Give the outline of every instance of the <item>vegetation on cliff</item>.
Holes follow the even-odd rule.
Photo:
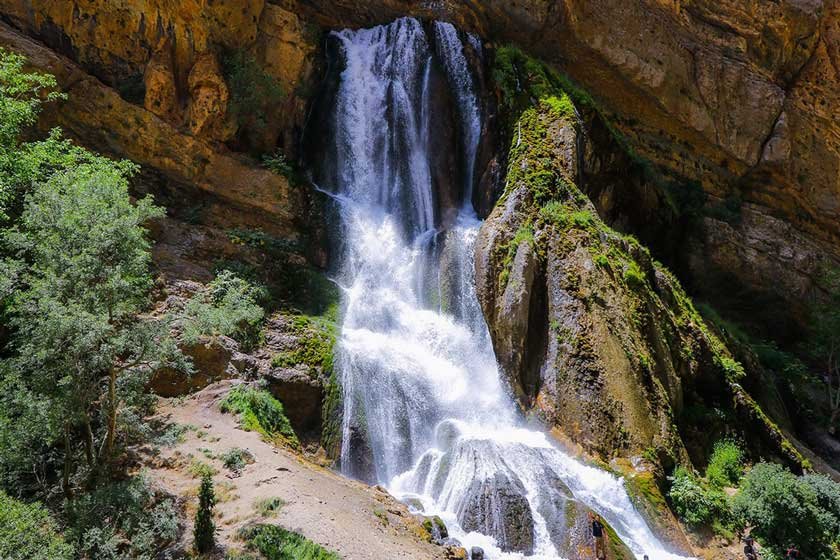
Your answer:
[[[148,441],[153,433],[147,421],[154,404],[145,387],[155,370],[170,368],[189,374],[193,368],[178,346],[203,336],[225,334],[245,339],[255,336],[262,314],[254,288],[230,273],[222,273],[207,289],[180,310],[161,317],[150,314],[153,286],[148,223],[164,215],[149,197],[132,200],[128,184],[138,169],[132,162],[111,160],[71,144],[55,129],[46,140],[23,142],[19,139],[35,121],[43,103],[61,98],[51,77],[26,73],[21,56],[0,51],[0,188],[0,227],[0,312],[4,326],[0,331],[0,488],[27,502],[42,501],[49,506],[68,536],[66,549],[78,556],[102,558],[151,557],[174,540],[180,531],[173,502],[159,494],[143,476],[128,476],[129,448]],[[44,546],[55,547],[58,558],[66,548],[57,540],[47,542],[51,525],[43,524]],[[26,508],[37,518],[40,506],[10,503],[11,512]]]

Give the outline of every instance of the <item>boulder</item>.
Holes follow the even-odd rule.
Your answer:
[[[479,547],[472,547],[470,553],[470,560],[484,560],[485,557],[483,549]]]
[[[534,551],[535,532],[532,512],[523,485],[519,480],[504,473],[497,472],[490,478],[484,480],[474,479],[458,509],[458,518],[460,526],[467,532],[475,531],[494,537],[500,549],[506,552],[519,552],[530,555]]]
[[[217,381],[236,377],[239,373],[231,363],[232,357],[238,353],[239,345],[232,339],[225,336],[203,337],[196,343],[181,346],[183,353],[192,360],[196,372],[191,375],[168,368],[158,370],[153,376],[149,385],[153,392],[163,397],[174,397],[189,394],[200,390]]]

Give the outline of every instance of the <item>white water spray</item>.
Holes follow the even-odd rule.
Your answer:
[[[481,546],[490,559],[557,559],[568,555],[583,536],[570,534],[568,512],[590,508],[603,516],[639,558],[645,553],[658,560],[679,558],[665,551],[633,507],[620,478],[582,464],[558,450],[543,433],[525,428],[502,384],[487,329],[475,294],[474,245],[480,225],[470,203],[475,153],[481,129],[479,106],[460,38],[451,24],[434,25],[437,60],[421,23],[403,18],[386,27],[333,33],[343,59],[333,118],[334,155],[331,190],[339,206],[343,238],[339,281],[344,288],[344,320],[336,357],[344,402],[342,470],[382,483],[398,498],[423,506],[424,513],[441,515],[453,535],[467,547]],[[462,147],[471,168],[464,173],[465,194],[459,218],[448,231],[438,231],[429,155],[436,139],[430,138],[429,77],[436,60],[447,74],[453,97],[459,105]]]

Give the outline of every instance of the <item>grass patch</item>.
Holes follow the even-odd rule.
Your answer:
[[[218,473],[218,470],[213,466],[198,459],[193,459],[188,468],[188,472],[195,478],[201,478],[206,475],[211,477]]]
[[[245,541],[248,550],[260,553],[267,560],[340,560],[340,556],[307,539],[298,533],[276,526],[263,524],[259,524],[243,528],[238,535]]]
[[[254,502],[254,509],[261,517],[273,517],[287,504],[284,500],[278,497],[271,497],[269,498],[263,498],[259,499]]]
[[[243,429],[258,432],[269,441],[289,445],[294,448],[299,448],[300,443],[286,415],[282,404],[267,391],[263,389],[256,389],[251,387],[237,386],[232,389],[221,403],[221,411],[240,414],[240,424]]]

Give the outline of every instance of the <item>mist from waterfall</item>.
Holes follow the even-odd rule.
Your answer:
[[[333,32],[341,69],[331,117],[333,129],[320,184],[333,195],[341,220],[338,281],[343,291],[343,321],[336,359],[343,395],[342,471],[360,477],[365,462],[365,475],[386,487],[395,496],[445,520],[451,534],[467,547],[482,546],[489,558],[522,558],[524,552],[501,552],[522,545],[508,530],[500,509],[507,503],[520,503],[529,510],[533,531],[529,558],[556,559],[568,538],[566,524],[567,504],[580,502],[603,516],[640,559],[643,552],[659,560],[679,558],[666,552],[635,510],[619,478],[576,461],[556,448],[545,434],[525,426],[501,380],[488,331],[475,294],[474,247],[480,225],[471,202],[475,178],[474,168],[481,127],[481,110],[465,47],[480,51],[480,43],[473,37],[462,37],[450,24],[432,23],[429,32],[415,19],[404,19],[372,29]],[[459,215],[452,225],[442,229],[430,158],[437,139],[429,137],[432,126],[430,76],[435,71],[445,74],[458,114],[460,159],[464,164]]]

